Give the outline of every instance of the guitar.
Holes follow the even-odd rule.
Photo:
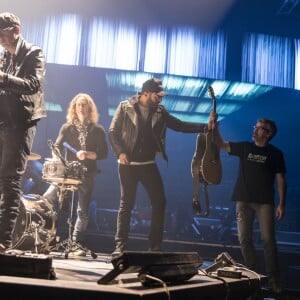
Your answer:
[[[201,162],[200,168],[200,172],[205,182],[209,184],[220,184],[222,177],[222,166],[220,156],[220,151],[218,147],[214,141],[214,138],[217,128],[209,131],[205,134],[205,150]],[[213,112],[216,112],[216,99],[213,88],[209,86],[208,92],[212,100],[212,108]]]
[[[193,196],[192,205],[193,209],[198,216],[203,216],[207,217],[210,212],[210,206],[208,192],[207,188],[208,184],[219,184],[221,180],[222,176],[222,167],[219,153],[219,149],[214,142],[214,135],[217,129],[212,130],[205,133],[198,133],[196,143],[196,148],[192,159],[191,166],[191,170],[193,181]],[[199,189],[202,185],[204,187],[205,199],[205,210],[203,211],[200,203],[200,199]],[[209,87],[208,91],[213,101],[213,111],[216,112],[216,99],[212,87]]]

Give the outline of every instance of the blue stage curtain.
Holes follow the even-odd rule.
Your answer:
[[[293,40],[290,38],[266,35],[264,34],[257,34],[251,33],[246,36],[243,44],[242,61],[242,81],[287,88],[294,88],[294,77],[295,69]]]

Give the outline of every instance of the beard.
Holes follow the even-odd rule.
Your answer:
[[[157,108],[159,103],[151,101],[149,103],[149,108],[154,109],[156,109]]]

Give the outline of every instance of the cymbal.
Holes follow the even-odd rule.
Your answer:
[[[36,160],[41,159],[41,155],[31,152],[28,156],[28,160]]]

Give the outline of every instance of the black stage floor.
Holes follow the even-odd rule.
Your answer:
[[[260,283],[258,278],[249,274],[241,279],[232,279],[228,278],[216,279],[203,275],[200,268],[199,273],[187,280],[178,283],[158,284],[155,286],[145,286],[139,279],[136,273],[121,273],[110,282],[103,284],[97,283],[100,279],[114,269],[109,255],[98,253],[96,259],[89,256],[78,258],[73,258],[71,254],[66,259],[63,253],[51,253],[48,255],[27,253],[23,255],[9,255],[10,263],[14,265],[13,270],[1,275],[0,278],[0,287],[2,294],[6,294],[12,299],[108,299],[197,299],[201,294],[201,299],[246,299],[250,296],[256,295],[260,290]],[[28,260],[26,264],[17,269],[18,259]],[[47,270],[47,264],[45,260],[50,261],[49,270]],[[7,259],[8,255],[1,255],[3,263],[3,256]],[[13,256],[15,260],[15,264],[10,260]],[[27,272],[22,268],[27,265]],[[47,271],[49,275],[47,279]],[[230,297],[226,298],[228,294]]]
[[[170,299],[174,300],[179,299],[189,300],[200,299],[235,299],[240,300],[247,299],[277,299],[292,300],[300,299],[298,283],[300,262],[299,257],[300,250],[299,245],[280,247],[280,260],[286,287],[292,284],[297,290],[285,290],[282,295],[275,297],[267,290],[261,287],[261,280],[266,278],[248,271],[242,271],[242,277],[237,279],[225,277],[212,278],[206,275],[204,271],[216,262],[213,260],[223,253],[228,253],[239,266],[242,261],[240,248],[234,244],[206,243],[197,241],[177,240],[166,236],[163,243],[164,252],[161,252],[161,257],[165,258],[166,253],[198,253],[202,261],[195,274],[184,281],[167,283],[163,281],[154,286],[145,286],[134,272],[122,272],[110,282],[105,284],[98,283],[116,268],[111,259],[111,253],[114,248],[114,237],[112,233],[100,233],[99,231],[87,230],[85,244],[88,248],[93,250],[96,256],[72,257],[71,253],[67,258],[64,253],[51,249],[50,253],[44,254],[37,254],[27,251],[22,254],[0,254],[0,292],[7,295],[12,299],[49,299],[53,300],[60,299],[103,299],[107,300],[116,299]],[[141,253],[146,253],[148,240],[145,235],[130,235],[128,249]],[[56,226],[61,230],[53,231],[55,238],[51,243],[58,243],[62,238],[68,236],[68,228],[61,226]],[[22,234],[17,245],[26,249],[34,244],[33,237]],[[41,241],[48,245],[43,238]],[[147,254],[144,261],[147,262]],[[259,251],[261,257],[263,252]]]
[[[108,253],[96,253],[97,257],[88,256],[84,257],[73,257],[70,252],[67,258],[63,252],[52,252],[48,254],[34,254],[30,253],[14,254],[0,254],[1,265],[0,270],[0,287],[1,293],[11,299],[62,299],[66,300],[89,299],[103,299],[107,300],[116,299],[185,299],[235,299],[239,300],[246,299],[270,299],[271,294],[260,286],[265,278],[258,276],[252,272],[242,271],[242,278],[238,279],[223,277],[212,277],[205,275],[207,268],[213,266],[214,262],[202,261],[197,274],[186,280],[167,283],[159,282],[155,285],[148,286],[142,283],[135,272],[127,273],[121,273],[112,280],[104,284],[97,283],[115,268]],[[296,293],[294,296],[286,294],[277,299],[299,299]],[[165,253],[159,253],[164,257]]]

